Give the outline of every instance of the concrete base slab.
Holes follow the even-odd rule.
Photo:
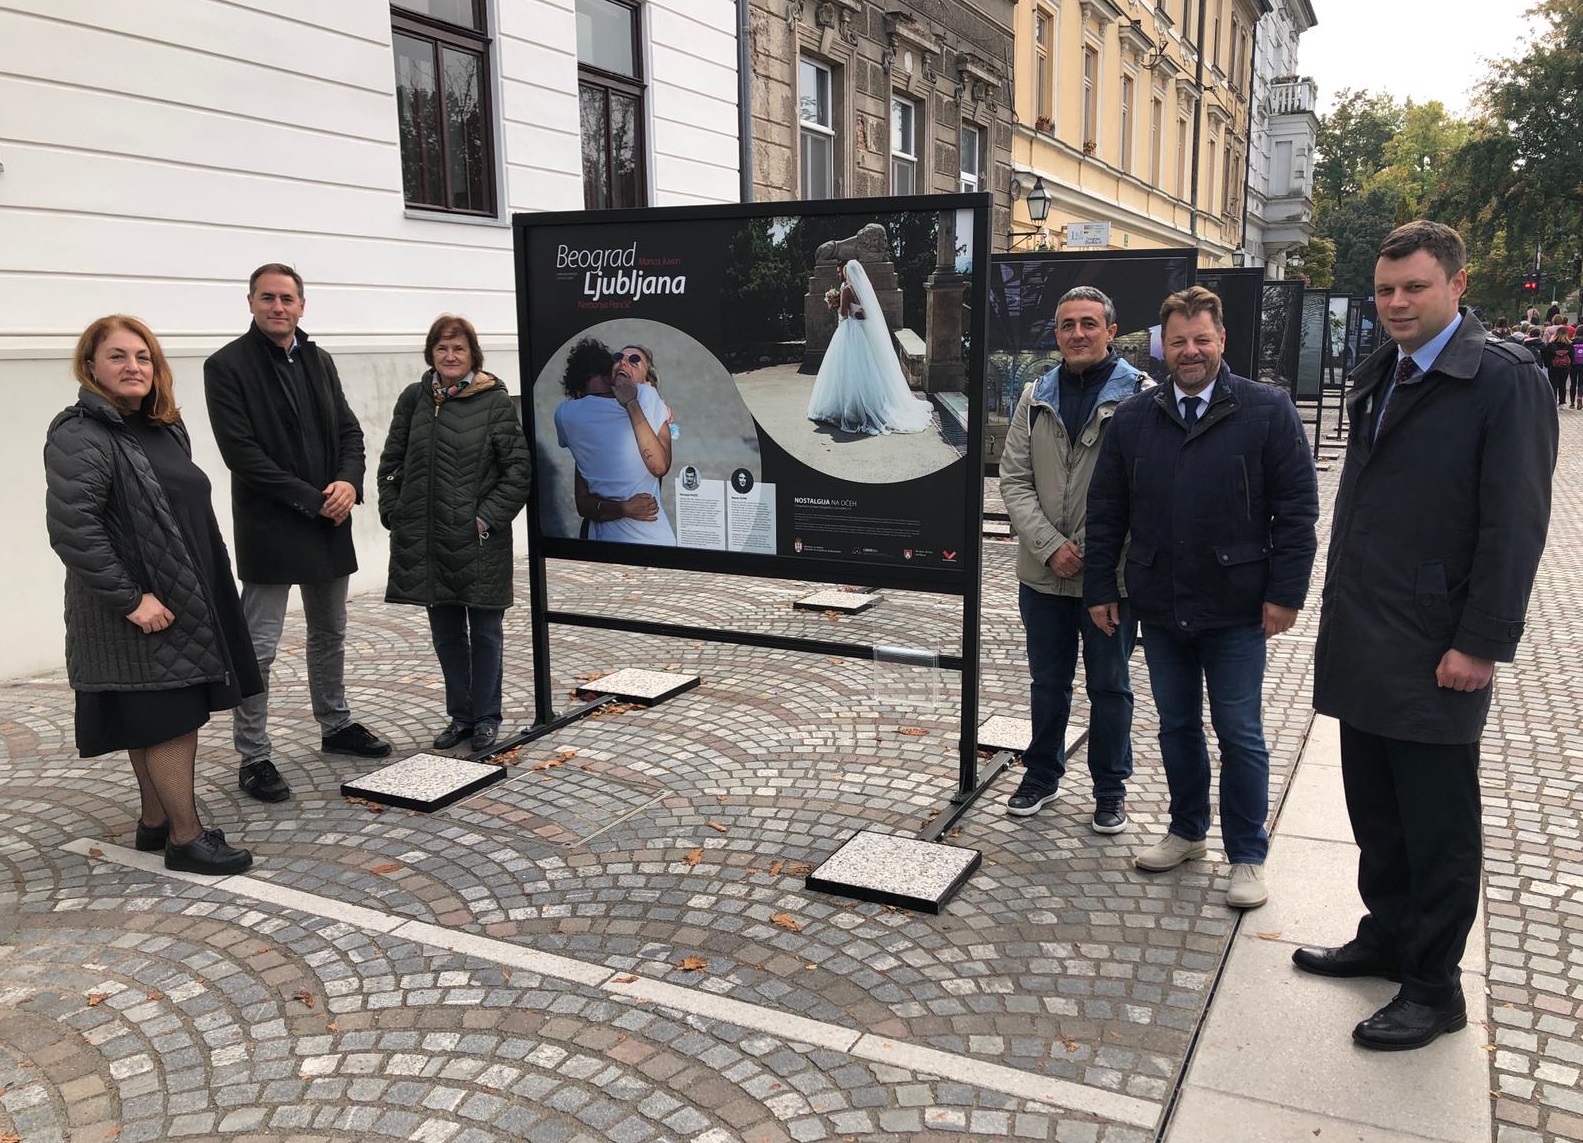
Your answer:
[[[859,831],[804,879],[808,889],[937,915],[982,861],[978,850],[867,830]]]
[[[1313,1112],[1200,1089],[1185,1092],[1177,1105],[1170,1129],[1170,1143],[1311,1143],[1328,1140],[1350,1143],[1435,1143],[1427,1136],[1399,1132],[1335,1119]]]
[[[579,686],[577,690],[580,695],[608,695],[621,701],[647,706],[652,706],[698,686],[702,680],[700,676],[635,668],[623,668]]]
[[[1260,943],[1274,939],[1286,943],[1288,956],[1292,947],[1302,945],[1337,945],[1353,938],[1363,910],[1357,891],[1358,853],[1353,845],[1283,835],[1272,845],[1265,871],[1270,898],[1267,904],[1248,914],[1240,932],[1243,939],[1260,940],[1259,932],[1268,935]]]
[[[1032,719],[995,715],[984,720],[978,728],[977,745],[980,750],[1007,750],[1017,754],[1025,752],[1031,740],[1032,732]],[[1068,722],[1066,739],[1066,751],[1069,758],[1085,743],[1088,735],[1087,727]]]
[[[1345,803],[1340,768],[1335,766],[1309,765],[1307,758],[1294,774],[1276,825],[1277,834],[1283,838],[1305,838],[1335,842],[1350,846],[1354,845],[1354,836]]]
[[[1483,980],[1464,977],[1470,1026],[1415,1052],[1379,1053],[1360,1048],[1351,1041],[1352,1027],[1391,1000],[1397,985],[1377,979],[1333,980],[1302,975],[1290,962],[1289,944],[1239,939],[1232,952],[1238,984],[1219,990],[1189,1073],[1187,1086],[1308,1111],[1385,1131],[1405,1132],[1451,1143],[1489,1143],[1489,1060],[1485,1048]],[[1307,1030],[1303,1036],[1292,1036],[1293,1027]]]
[[[836,589],[831,589],[818,592],[794,602],[792,607],[797,610],[824,611],[834,611],[846,614],[856,614],[871,608],[879,601],[880,597],[874,594]]]
[[[508,771],[502,766],[428,753],[420,753],[377,770],[370,774],[344,782],[341,787],[341,795],[424,812],[432,812],[450,805],[505,778]]]

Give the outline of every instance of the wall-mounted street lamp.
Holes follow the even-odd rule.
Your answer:
[[[1037,225],[1041,225],[1047,220],[1052,198],[1041,177],[1036,176],[1034,185],[1024,199],[1030,220]],[[1008,235],[1008,247],[1014,247],[1020,243],[1035,238],[1039,232],[1035,231],[1019,235],[1014,232]]]

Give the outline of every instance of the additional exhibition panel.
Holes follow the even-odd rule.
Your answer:
[[[1215,292],[1222,299],[1227,336],[1224,360],[1234,374],[1250,378],[1257,377],[1260,331],[1263,303],[1264,270],[1260,267],[1216,270],[1198,270],[1197,283]]]
[[[996,256],[991,266],[989,290],[988,350],[986,407],[1009,419],[1024,385],[1060,363],[1055,337],[1055,312],[1062,294],[1076,286],[1093,286],[1107,295],[1115,305],[1118,330],[1116,349],[1135,366],[1158,381],[1166,377],[1159,336],[1159,308],[1166,296],[1193,284],[1197,252],[1194,248],[1087,252],[1034,252]]]
[[[1263,281],[1259,330],[1259,352],[1257,372],[1251,375],[1253,379],[1285,389],[1295,400],[1297,396],[1302,334],[1304,283],[1298,280]]]

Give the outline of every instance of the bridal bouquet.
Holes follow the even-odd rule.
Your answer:
[[[823,296],[828,309],[835,310],[839,307],[840,293],[839,287],[832,287],[826,291]]]

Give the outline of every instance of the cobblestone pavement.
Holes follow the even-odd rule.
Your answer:
[[[858,660],[555,627],[551,663],[563,708],[580,677],[625,666],[669,667],[702,675],[703,685],[659,706],[598,715],[527,746],[509,780],[432,816],[342,800],[338,783],[373,767],[320,754],[306,698],[300,621],[292,620],[281,645],[272,728],[293,801],[266,807],[236,793],[227,715],[202,732],[199,777],[205,816],[259,857],[249,879],[202,885],[132,868],[98,846],[131,846],[136,789],[124,760],[73,758],[71,693],[61,674],[0,685],[0,1140],[266,1139],[691,1143],[1011,1137],[1074,1143],[1147,1143],[1160,1131],[1238,918],[1222,905],[1223,856],[1159,876],[1134,871],[1130,852],[1164,827],[1166,793],[1140,654],[1130,834],[1095,837],[1081,754],[1059,801],[1029,821],[1003,816],[1009,774],[963,820],[953,840],[983,850],[984,865],[939,918],[806,892],[802,875],[859,828],[916,832],[955,789],[956,677]],[[1572,698],[1579,592],[1571,569],[1583,521],[1574,461],[1564,454],[1556,523],[1523,655],[1503,679],[1488,751],[1489,924],[1499,1142],[1583,1137],[1578,1009],[1583,996],[1583,899],[1574,760],[1583,755]],[[808,586],[558,562],[549,577],[554,607],[679,623],[948,650],[958,638],[956,601],[898,591],[857,617],[793,611]],[[420,612],[361,598],[351,608],[348,675],[355,713],[410,753],[442,726],[443,691]],[[1026,715],[1026,686],[1009,541],[986,541],[981,714]],[[1271,647],[1265,701],[1275,806],[1306,738],[1314,609]],[[532,708],[526,606],[508,616],[507,700],[525,722]],[[841,1048],[815,1045],[782,1013],[853,1032]],[[1583,440],[1583,422],[1565,421],[1564,450]],[[537,954],[555,954],[573,969],[540,971]],[[1340,464],[1320,477],[1328,505]]]

